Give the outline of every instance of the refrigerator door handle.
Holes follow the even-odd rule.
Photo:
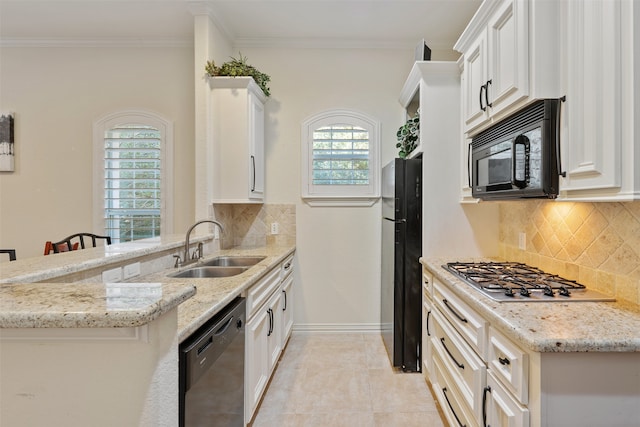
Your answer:
[[[397,224],[402,223],[406,223],[406,219],[401,219],[397,220],[390,218],[385,217],[382,219],[389,221],[390,221]]]

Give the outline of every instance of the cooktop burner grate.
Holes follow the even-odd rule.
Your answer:
[[[523,263],[509,262],[452,262],[442,266],[443,267],[493,299],[500,301],[612,301],[616,299],[588,289],[583,285],[573,280],[566,279],[560,276],[548,273]]]

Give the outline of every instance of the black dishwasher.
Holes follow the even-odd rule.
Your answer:
[[[195,332],[180,345],[179,358],[179,407],[180,427],[210,426],[244,426],[244,359],[246,304],[245,299],[238,297]]]

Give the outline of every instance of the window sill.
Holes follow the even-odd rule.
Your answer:
[[[307,196],[302,198],[305,203],[312,207],[369,207],[374,205],[380,197],[379,196],[371,197],[355,198],[351,197],[349,198],[327,197],[311,197]]]

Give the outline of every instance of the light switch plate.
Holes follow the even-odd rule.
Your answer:
[[[524,232],[520,232],[519,235],[519,244],[518,242],[519,249],[524,250],[526,250],[526,233]]]
[[[273,223],[271,223],[271,233],[272,235],[276,235],[279,234],[279,223],[275,222]]]

